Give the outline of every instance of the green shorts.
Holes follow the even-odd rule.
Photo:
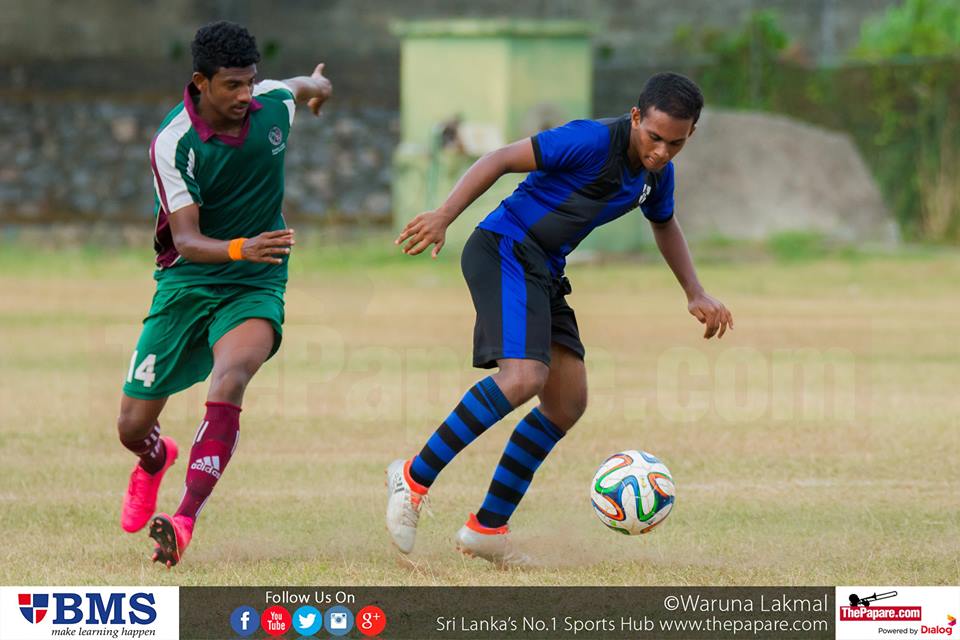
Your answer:
[[[213,345],[228,332],[248,319],[261,318],[271,322],[275,335],[271,358],[280,346],[284,316],[283,294],[272,290],[236,285],[196,285],[177,289],[157,291],[131,360],[123,391],[128,396],[143,399],[165,398],[207,378],[213,367]]]

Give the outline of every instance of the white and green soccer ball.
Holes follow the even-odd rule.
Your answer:
[[[646,534],[665,520],[672,510],[675,502],[675,486],[669,470],[658,458],[644,451],[628,450],[613,455],[603,462],[594,477],[591,487],[591,498],[595,513],[604,524],[611,529],[627,535]]]

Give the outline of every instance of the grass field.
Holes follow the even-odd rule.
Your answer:
[[[246,396],[240,448],[206,508],[183,564],[170,572],[150,564],[147,535],[125,535],[118,526],[119,504],[133,459],[116,440],[114,424],[122,379],[153,289],[149,252],[76,249],[55,252],[5,244],[0,249],[0,528],[0,584],[364,585],[664,585],[957,584],[960,580],[960,465],[956,448],[960,410],[960,256],[942,252],[785,261],[711,262],[701,266],[702,279],[736,314],[736,330],[720,342],[704,340],[667,268],[655,261],[574,266],[569,270],[588,357],[592,396],[588,413],[544,465],[512,522],[517,540],[545,564],[541,570],[503,573],[455,554],[451,536],[481,500],[512,423],[498,425],[457,458],[433,487],[433,516],[424,516],[412,566],[397,561],[383,526],[383,468],[393,457],[413,454],[479,373],[469,367],[472,309],[452,251],[437,261],[404,258],[367,245],[317,249],[301,243],[292,269],[283,349],[261,372]],[[630,538],[607,531],[592,514],[586,489],[595,469],[606,456],[625,448],[645,448],[669,464],[678,485],[678,504],[667,523],[649,536]],[[160,422],[186,447],[201,415],[205,384],[174,397]],[[173,510],[182,492],[183,456],[162,488],[160,507]]]

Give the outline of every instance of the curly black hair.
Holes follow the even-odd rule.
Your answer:
[[[644,85],[639,96],[637,107],[645,117],[648,108],[653,107],[677,119],[689,119],[696,123],[704,104],[704,97],[699,87],[690,79],[682,75],[670,72],[665,72],[652,75]]]
[[[220,21],[205,25],[198,30],[191,44],[194,71],[201,73],[208,78],[212,78],[219,69],[227,67],[246,67],[261,61],[255,38],[241,25],[226,21]]]

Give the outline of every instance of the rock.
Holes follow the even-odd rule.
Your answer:
[[[118,142],[124,144],[131,143],[136,139],[138,127],[136,119],[130,116],[121,117],[113,119],[111,123],[111,129],[114,139]]]
[[[327,171],[314,170],[312,171],[305,172],[303,179],[304,183],[310,187],[320,191],[327,191],[330,186],[330,177]]]
[[[391,197],[389,192],[371,193],[363,200],[363,208],[365,213],[379,214],[383,215],[389,213],[391,209]]]
[[[695,133],[675,162],[677,187],[677,212],[685,231],[692,236],[718,236],[759,239],[784,231],[811,231],[842,240],[896,241],[896,228],[878,187],[849,136],[772,114],[705,110]]]

